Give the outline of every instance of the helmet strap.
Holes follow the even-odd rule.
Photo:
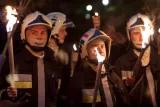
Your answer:
[[[39,47],[30,45],[26,40],[26,45],[32,49],[33,51],[38,52],[42,51],[48,46],[46,45],[43,47]]]

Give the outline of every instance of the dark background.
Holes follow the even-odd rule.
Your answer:
[[[149,14],[152,19],[159,19],[160,7],[160,0],[109,0],[110,2],[108,6],[103,6],[101,2],[101,0],[31,0],[31,1],[27,9],[24,13],[23,15],[33,11],[38,10],[45,14],[52,12],[58,11],[62,12],[66,14],[68,18],[74,22],[76,26],[74,29],[68,29],[69,35],[66,39],[67,39],[66,42],[71,42],[78,41],[81,35],[86,31],[93,26],[92,24],[92,20],[90,19],[85,19],[85,14],[89,14],[92,15],[94,11],[98,11],[100,13],[101,19],[101,26],[103,27],[106,23],[114,25],[117,31],[122,33],[124,36],[126,35],[125,30],[126,21],[127,21],[129,17],[138,12],[146,13]],[[0,7],[2,8],[7,4],[18,6],[21,0],[0,0]],[[93,11],[89,12],[86,11],[85,8],[87,4],[92,4],[93,6]],[[19,32],[19,29],[17,29],[17,32]]]

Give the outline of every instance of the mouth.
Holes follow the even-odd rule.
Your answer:
[[[43,46],[44,44],[45,43],[35,42],[35,45],[39,46]]]

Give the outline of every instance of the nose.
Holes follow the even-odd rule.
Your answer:
[[[99,47],[97,48],[99,53],[102,53],[103,51],[102,47]]]
[[[45,36],[43,34],[39,33],[37,33],[37,36],[36,36],[38,40],[40,40],[44,39]]]
[[[143,38],[141,33],[140,33],[137,38],[139,42],[140,41],[143,41]]]

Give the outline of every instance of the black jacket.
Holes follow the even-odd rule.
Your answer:
[[[21,52],[15,55],[15,64],[16,74],[19,74],[30,75],[32,80],[31,81],[32,86],[29,88],[24,88],[18,89],[18,96],[16,99],[16,100],[18,103],[21,102],[25,104],[24,106],[29,107],[39,107],[37,106],[38,96],[38,86],[37,69],[37,57],[33,56],[25,47]],[[62,74],[61,74],[62,69],[62,65],[56,61],[54,57],[53,56],[53,52],[47,48],[45,51],[45,54],[43,59],[44,61],[44,62],[45,80],[41,80],[44,81],[45,81],[45,101],[46,107],[55,107],[56,103],[57,87],[58,83],[58,79],[60,79]]]
[[[152,46],[151,50],[151,54],[150,59],[151,59],[149,65],[144,67],[142,66],[141,65],[140,61],[137,62],[138,58],[134,53],[133,50],[130,50],[125,54],[118,59],[115,64],[116,68],[116,71],[119,76],[123,79],[123,83],[125,84],[127,90],[128,98],[127,97],[129,104],[130,102],[129,106],[132,107],[152,107],[152,104],[150,98],[151,98],[149,94],[148,96],[149,91],[148,88],[148,84],[146,74],[146,68],[149,66],[150,66],[151,71],[153,76],[154,81],[155,91],[157,94],[156,86],[157,82],[156,84],[157,75],[159,71],[158,62],[156,52]],[[131,79],[125,79],[126,77],[124,76],[129,74],[130,74],[134,77]],[[156,97],[158,97],[157,95]],[[130,85],[127,85],[128,84]]]
[[[92,107],[93,95],[93,93],[92,93],[94,89],[96,77],[96,71],[95,71],[89,66],[87,62],[83,61],[79,63],[81,64],[77,64],[77,68],[75,69],[75,73],[71,81],[70,88],[69,97],[70,95],[70,101],[71,107]],[[105,78],[106,74],[108,78],[109,88],[111,92],[112,99],[114,104],[114,107],[124,106],[126,105],[122,105],[125,100],[122,95],[123,94],[125,95],[122,82],[118,76],[114,71],[108,69],[107,65],[106,68],[107,72],[105,74],[101,75],[101,78]],[[105,101],[104,91],[102,87],[102,85],[100,82],[99,89],[99,94],[97,95],[97,99],[101,98],[100,99],[102,100],[97,100],[96,105],[96,107],[107,107],[107,105]],[[85,95],[85,94],[87,90],[90,94],[89,96]]]

